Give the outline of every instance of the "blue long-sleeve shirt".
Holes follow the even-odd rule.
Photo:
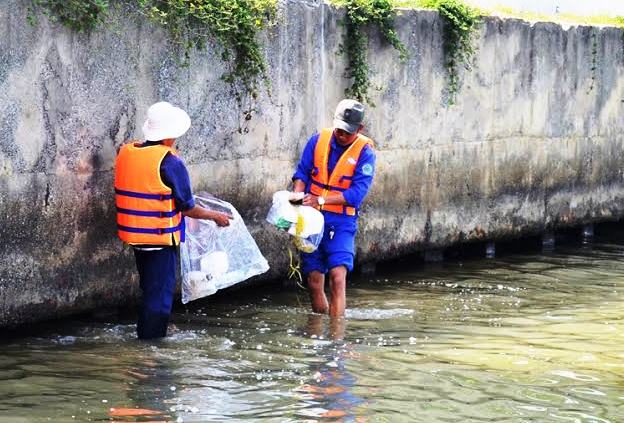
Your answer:
[[[359,208],[362,202],[368,193],[373,181],[375,170],[375,155],[373,149],[368,145],[363,148],[356,166],[350,187],[342,193],[344,198],[348,205]],[[311,178],[311,174],[314,167],[314,151],[320,135],[321,134],[317,133],[309,138],[295,172],[292,178],[294,180],[300,180],[305,183],[305,191],[310,193]],[[328,174],[331,174],[340,158],[349,146],[342,146],[336,142],[334,134],[332,134],[330,142],[330,151],[328,161]],[[341,223],[347,220],[355,222],[358,217],[323,211],[326,224],[331,224],[332,222]]]
[[[189,210],[195,206],[189,174],[182,159],[174,154],[167,154],[161,162],[160,171],[160,175],[165,185],[172,189],[172,193],[177,211],[181,212]],[[146,146],[160,144],[160,141],[148,141],[139,146]]]

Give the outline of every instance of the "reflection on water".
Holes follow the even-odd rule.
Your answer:
[[[134,325],[121,323],[66,322],[44,332],[7,340],[0,347],[0,422],[87,421],[143,422],[148,421],[226,422],[624,422],[624,293],[624,245],[595,243],[589,248],[559,249],[547,255],[517,255],[504,258],[440,264],[423,269],[395,272],[390,276],[355,279],[349,286],[347,319],[335,321],[310,313],[305,292],[271,292],[243,298],[242,291],[233,292],[231,301],[206,302],[175,315],[176,332],[159,343],[136,342]]]

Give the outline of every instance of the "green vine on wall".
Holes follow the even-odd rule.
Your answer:
[[[400,40],[394,27],[395,12],[390,0],[347,0],[336,3],[346,8],[346,15],[344,21],[346,31],[343,45],[340,50],[347,55],[348,65],[345,73],[346,77],[352,79],[351,86],[345,90],[345,94],[360,101],[369,101],[368,90],[371,84],[369,78],[370,69],[368,65],[368,28],[374,26],[378,29],[384,41],[392,45],[399,53],[401,60],[405,60],[407,56],[407,51],[404,45]]]
[[[436,9],[444,20],[443,37],[443,46],[445,54],[445,67],[448,73],[449,82],[448,89],[448,100],[449,104],[454,104],[456,96],[459,90],[459,65],[471,70],[471,64],[475,50],[473,44],[473,40],[480,21],[479,12],[465,4],[460,0],[423,0],[421,3],[422,7]]]
[[[103,21],[108,11],[108,0],[31,0],[31,5],[28,17],[29,22],[33,25],[36,21],[33,12],[35,8],[42,8],[44,12],[51,20],[58,21],[63,25],[79,32],[92,30]]]
[[[256,98],[258,82],[263,79],[267,83],[266,72],[267,65],[260,45],[257,39],[257,33],[273,22],[276,14],[276,0],[139,0],[139,4],[151,20],[164,26],[169,32],[173,41],[183,47],[187,59],[192,48],[204,48],[209,40],[215,39],[222,48],[221,59],[232,64],[232,68],[222,79],[233,85],[240,83],[245,92]],[[237,91],[239,98],[241,93]]]
[[[266,74],[267,65],[260,45],[257,39],[258,32],[274,22],[276,15],[276,0],[134,0],[139,10],[154,22],[163,26],[169,33],[173,42],[182,47],[187,64],[192,48],[205,48],[207,42],[214,39],[222,47],[221,58],[231,64],[231,70],[222,78],[236,88],[237,99],[241,100],[241,93],[247,93],[256,99],[258,82],[263,79],[268,85]],[[81,31],[91,30],[101,23],[108,10],[108,0],[32,0],[31,13],[35,7],[42,7],[45,14],[74,30]],[[34,15],[29,13],[29,21],[34,24]]]

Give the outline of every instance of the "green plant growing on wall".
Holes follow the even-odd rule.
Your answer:
[[[444,20],[443,37],[443,45],[445,56],[445,67],[448,73],[449,82],[448,89],[448,100],[449,104],[454,104],[456,96],[459,90],[459,66],[462,65],[467,69],[471,69],[471,63],[475,50],[473,44],[473,39],[476,33],[480,20],[478,11],[466,5],[460,0],[423,0],[420,2],[422,7],[434,9],[438,11]]]
[[[344,43],[341,47],[341,52],[347,55],[348,64],[345,74],[347,78],[352,79],[351,86],[345,90],[345,94],[360,101],[369,101],[368,92],[370,87],[368,59],[368,32],[372,26],[376,27],[384,41],[392,45],[399,53],[401,60],[405,60],[407,56],[407,51],[404,45],[399,39],[394,26],[395,13],[392,4],[389,0],[343,0],[334,2],[338,5],[345,7],[346,13],[344,21],[345,31]]]
[[[276,14],[276,0],[134,0],[127,3],[138,5],[140,11],[146,15],[153,21],[164,26],[168,31],[174,43],[182,46],[187,61],[192,48],[203,48],[209,40],[216,40],[222,48],[222,59],[232,64],[230,71],[223,77],[225,81],[233,85],[241,84],[242,90],[237,90],[238,98],[243,91],[256,98],[258,81],[263,79],[268,83],[266,77],[266,62],[257,39],[257,33],[274,22]],[[109,0],[31,0],[32,4],[28,18],[31,23],[35,22],[33,11],[39,6],[49,17],[74,30],[81,31],[91,30],[101,23],[108,12]]]
[[[31,5],[28,19],[31,24],[35,24],[35,18],[33,12],[36,7],[42,8],[44,12],[51,20],[58,21],[63,25],[77,31],[88,31],[93,29],[102,22],[108,11],[108,0],[31,0]]]
[[[266,83],[266,62],[260,45],[257,40],[257,33],[273,22],[276,14],[276,0],[139,0],[140,7],[152,21],[162,25],[168,30],[174,43],[181,45],[187,59],[192,48],[204,48],[208,40],[215,39],[222,48],[222,60],[232,63],[232,68],[222,79],[233,85],[240,83],[245,92],[256,98],[258,81],[264,79]],[[240,91],[236,92],[240,100]]]

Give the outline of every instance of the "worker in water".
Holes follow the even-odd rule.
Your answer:
[[[178,245],[184,241],[184,216],[213,220],[219,226],[229,226],[228,215],[203,208],[195,204],[188,172],[184,163],[173,148],[174,142],[190,128],[191,120],[185,111],[166,102],[157,102],[147,110],[147,119],[143,126],[145,142],[130,142],[120,147],[115,166],[115,199],[117,210],[117,228],[120,239],[133,247],[142,293],[142,298],[137,325],[137,334],[140,339],[158,338],[166,336],[174,296],[178,258]]]
[[[375,157],[372,140],[362,135],[364,112],[364,107],[360,102],[345,98],[337,105],[332,128],[326,128],[313,135],[308,141],[293,177],[293,191],[297,193],[305,193],[302,204],[319,209],[324,214],[325,224],[323,238],[317,250],[311,253],[302,253],[302,273],[306,275],[313,311],[336,317],[343,316],[346,305],[346,276],[353,268],[355,252],[355,239],[357,228],[358,210],[369,190],[373,181],[375,170]],[[329,283],[331,296],[329,303],[324,290],[326,273],[329,273]]]

